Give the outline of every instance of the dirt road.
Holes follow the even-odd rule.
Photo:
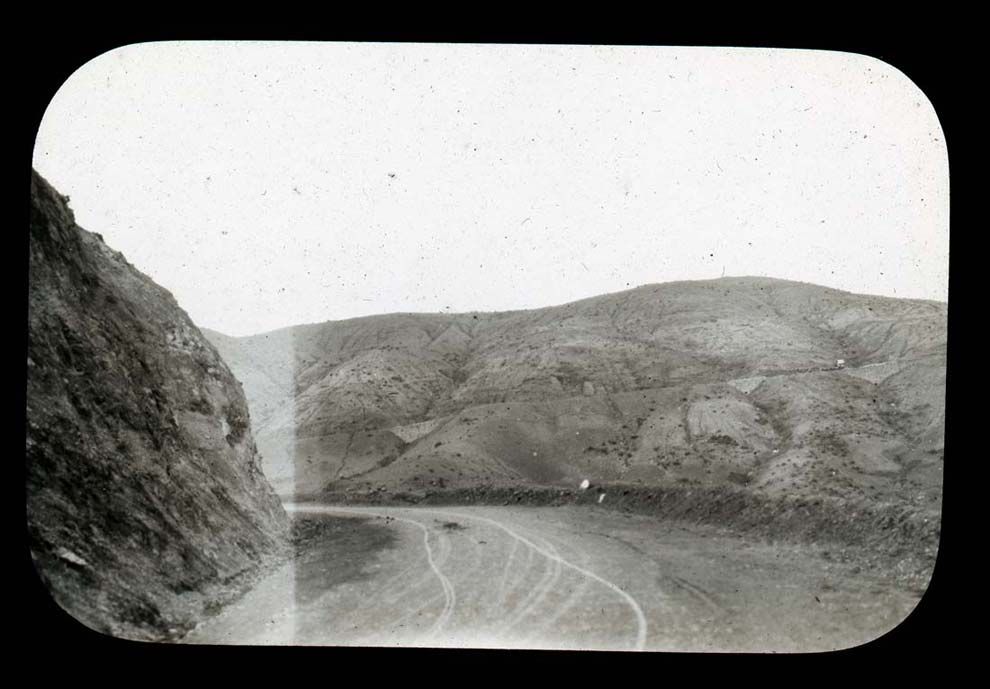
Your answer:
[[[185,642],[206,643],[701,651],[820,651],[854,646],[885,634],[908,615],[919,597],[899,590],[876,575],[863,575],[853,565],[831,562],[821,548],[753,543],[716,528],[677,524],[595,507],[346,507],[302,504],[286,506],[297,519],[330,519],[339,533],[258,584],[249,594],[187,635]]]

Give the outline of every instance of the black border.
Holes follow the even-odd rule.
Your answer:
[[[972,254],[962,253],[961,244],[968,239],[968,192],[971,149],[961,133],[963,115],[974,95],[964,89],[976,52],[955,27],[948,30],[928,22],[907,31],[882,21],[851,30],[855,15],[839,30],[817,24],[814,31],[805,30],[769,31],[677,29],[647,30],[634,21],[622,29],[532,30],[521,20],[514,29],[408,30],[338,28],[334,31],[279,27],[269,24],[199,27],[146,24],[139,30],[124,31],[84,25],[56,16],[34,18],[21,51],[19,108],[18,159],[13,207],[20,210],[14,230],[13,270],[7,270],[14,336],[19,345],[11,408],[5,418],[16,420],[7,438],[17,474],[8,484],[8,508],[18,557],[8,561],[17,571],[15,587],[7,590],[19,607],[12,626],[22,648],[60,661],[33,666],[44,675],[64,671],[80,678],[106,673],[133,678],[199,677],[191,666],[224,668],[224,676],[266,674],[288,681],[303,667],[330,682],[345,681],[350,670],[360,668],[360,679],[378,679],[400,671],[407,681],[424,680],[439,672],[455,680],[477,680],[492,670],[492,678],[538,665],[579,678],[633,679],[635,670],[661,673],[643,675],[662,682],[670,669],[702,670],[699,680],[711,669],[759,664],[770,671],[809,665],[828,669],[868,663],[887,676],[898,667],[909,673],[916,662],[926,665],[947,653],[957,654],[969,638],[953,617],[965,618],[973,603],[963,605],[961,596],[969,593],[960,583],[965,548],[969,542],[965,509],[973,504],[963,485],[979,453],[963,455],[961,433],[970,426],[960,391],[962,351],[970,344],[959,329],[965,299],[972,294],[961,267]],[[19,229],[27,226],[31,157],[38,126],[52,96],[73,71],[100,54],[127,44],[164,40],[239,40],[295,40],[732,46],[815,49],[860,53],[881,59],[905,73],[929,97],[940,119],[949,153],[952,214],[950,274],[949,361],[943,525],[938,560],[929,590],[911,616],[888,634],[864,646],[834,653],[789,655],[629,654],[387,649],[326,649],[201,647],[119,641],[91,632],[58,608],[34,572],[26,546],[22,456],[25,418],[24,390],[27,306],[27,233]]]

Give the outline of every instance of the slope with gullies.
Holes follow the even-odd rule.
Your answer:
[[[146,640],[178,638],[288,553],[288,518],[263,474],[242,389],[216,351],[166,291],[138,271],[99,237],[78,227],[65,199],[35,172],[31,188],[28,354],[27,362],[26,507],[31,553],[38,573],[57,602],[84,625],[110,635]]]
[[[581,480],[655,486],[729,486],[764,495],[854,498],[936,507],[941,496],[947,308],[945,303],[857,295],[813,285],[766,278],[743,277],[652,285],[553,307],[508,313],[394,314],[295,327],[240,339],[207,332],[245,386],[267,472],[281,493],[426,491],[476,485],[575,485]]]

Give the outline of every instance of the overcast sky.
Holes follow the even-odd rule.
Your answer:
[[[756,274],[805,281],[863,293],[946,300],[948,273],[948,167],[942,131],[929,100],[902,72],[876,59],[846,53],[755,49],[239,42],[233,43],[174,42],[131,45],[100,55],[73,74],[53,99],[40,126],[33,165],[70,200],[80,226],[101,234],[134,265],[171,291],[197,324],[237,336],[292,325],[386,312],[489,311],[546,306],[651,283]]]

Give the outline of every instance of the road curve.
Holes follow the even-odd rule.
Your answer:
[[[628,593],[617,585],[597,574],[564,558],[550,544],[541,545],[526,537],[495,519],[448,509],[428,508],[415,508],[416,515],[437,515],[448,520],[459,520],[486,524],[506,534],[515,541],[522,544],[549,561],[567,568],[600,584],[619,597],[628,605],[634,616],[635,636],[630,650],[643,650],[646,641],[648,625],[646,617],[637,601]],[[454,586],[435,563],[430,545],[430,529],[420,521],[402,515],[402,509],[362,508],[351,508],[316,505],[290,505],[285,506],[288,512],[299,514],[313,514],[387,517],[396,521],[413,525],[423,532],[427,561],[442,587],[445,598],[443,608],[431,630],[431,637],[449,621],[456,604],[456,591]],[[514,611],[507,610],[513,622],[536,612],[544,602],[549,591],[549,585],[557,581],[559,574],[542,579],[540,587],[530,592],[530,596]],[[513,624],[502,625],[502,630],[513,628]]]
[[[441,611],[431,631],[431,635],[437,633],[446,623],[450,617],[456,604],[456,592],[450,581],[444,574],[434,558],[430,542],[431,530],[417,520],[390,515],[386,515],[397,521],[410,524],[422,531],[423,535],[423,543],[428,565],[435,575],[442,588],[445,600]],[[331,508],[315,506],[308,506],[298,507],[288,504],[285,511],[290,512],[317,514],[342,515],[347,514],[361,516],[372,514],[376,516],[387,516],[381,512],[359,511],[342,508]]]
[[[342,534],[357,534],[363,529],[392,535],[390,545],[364,554],[361,544],[319,546],[326,551],[300,557],[260,583],[244,597],[188,634],[183,642],[310,645],[700,651],[814,651],[846,648],[874,639],[897,625],[912,610],[917,598],[862,575],[852,565],[823,561],[817,548],[753,543],[714,528],[663,522],[649,516],[625,514],[596,507],[382,507],[289,504],[286,509],[296,519],[336,519]]]
[[[478,520],[492,525],[504,531],[517,540],[528,546],[540,554],[600,583],[624,599],[635,615],[637,628],[634,650],[643,650],[647,634],[648,624],[642,609],[634,598],[628,593],[613,583],[586,569],[570,562],[556,554],[548,551],[495,520],[479,516],[465,514],[448,510],[442,513],[450,516],[468,520]]]

